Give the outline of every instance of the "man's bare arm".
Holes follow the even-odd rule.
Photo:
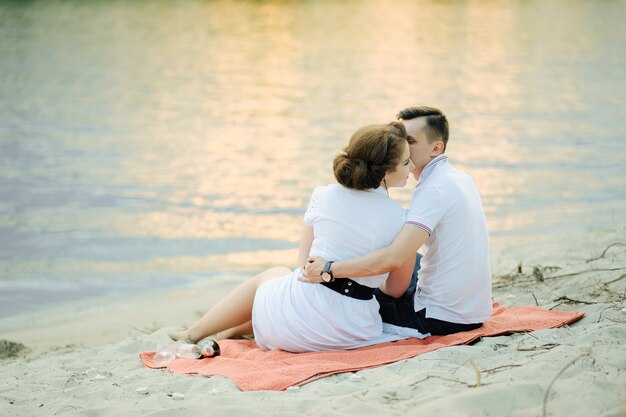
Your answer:
[[[407,290],[410,285],[416,260],[415,255],[407,259],[403,267],[390,272],[388,278],[378,288],[385,294],[392,297],[397,298],[401,297]]]
[[[417,251],[429,236],[428,232],[421,228],[411,224],[405,225],[391,245],[359,258],[338,262],[332,263],[332,271],[335,278],[357,277],[372,276],[395,270],[403,267],[410,258],[414,258]],[[312,257],[307,260],[306,269],[303,274],[306,281],[311,282],[319,282],[320,274],[326,260],[319,257]]]

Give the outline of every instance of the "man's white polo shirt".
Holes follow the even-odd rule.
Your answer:
[[[426,307],[426,317],[464,324],[485,322],[491,315],[492,304],[491,295],[491,278],[488,230],[480,195],[471,177],[449,165],[447,156],[441,155],[428,163],[422,172],[420,181],[414,192],[408,213],[406,223],[422,228],[431,235],[422,247],[423,255],[414,305],[416,312]]]

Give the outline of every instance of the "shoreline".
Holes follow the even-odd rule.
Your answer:
[[[0,339],[23,344],[31,351],[20,357],[27,357],[66,347],[94,347],[157,330],[163,327],[178,327],[190,324],[232,288],[246,279],[235,274],[231,280],[208,281],[192,287],[176,288],[171,287],[135,294],[109,294],[52,304],[39,311],[20,313],[0,318]],[[546,237],[537,240],[523,239],[525,243],[518,245],[515,237],[497,238],[498,243],[491,248],[492,273],[494,277],[494,300],[502,302],[519,296],[505,293],[503,301],[497,299],[498,278],[514,272],[521,264],[522,272],[532,271],[536,266],[565,268],[567,264],[581,262],[599,255],[607,246],[620,241],[621,236],[626,235],[626,229],[615,228],[591,232],[576,232]],[[527,304],[536,304],[535,299],[519,295]]]
[[[27,357],[33,356],[64,348],[92,348],[142,334],[151,333],[163,327],[177,326],[196,319],[225,293],[233,287],[234,283],[220,282],[187,289],[163,290],[137,296],[131,295],[109,295],[84,299],[53,305],[39,312],[32,312],[0,319],[1,339],[24,344],[29,350]]]
[[[53,289],[53,297],[60,300],[51,300],[46,295],[46,288],[40,288],[33,282],[26,288],[18,285],[11,287],[5,284],[8,291],[12,291],[14,296],[19,298],[33,289],[39,296],[28,301],[40,306],[40,309],[27,309],[5,314],[0,312],[0,323],[8,318],[26,315],[44,314],[51,310],[57,310],[66,304],[70,309],[73,304],[92,302],[101,303],[108,299],[115,300],[116,298],[135,299],[148,298],[160,293],[175,292],[190,290],[228,283],[238,283],[254,274],[270,267],[294,264],[297,257],[297,248],[234,253],[223,255],[210,255],[204,258],[205,270],[215,271],[210,274],[199,272],[198,265],[194,264],[194,275],[186,274],[184,284],[173,284],[180,276],[171,276],[168,280],[160,279],[160,285],[152,289],[144,288],[155,283],[151,280],[143,279],[127,287],[121,287],[119,283],[106,287],[100,282],[95,284],[88,281],[76,283],[76,287],[70,289],[71,294],[64,298],[57,295],[61,290]],[[494,265],[494,277],[500,274],[495,270],[503,264],[502,254],[508,255],[512,247],[517,251],[520,246],[528,246],[542,236],[534,234],[506,234],[490,237],[492,254],[491,260]],[[586,233],[581,231],[568,231],[554,236],[575,236]],[[223,268],[226,264],[228,271],[216,270],[217,264]],[[250,262],[251,257],[257,262]],[[505,263],[511,260],[505,259]]]

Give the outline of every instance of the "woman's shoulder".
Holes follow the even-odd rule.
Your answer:
[[[338,184],[330,184],[326,185],[320,185],[316,186],[313,190],[313,195],[318,195],[333,194],[345,192],[346,188]]]
[[[311,201],[316,202],[320,202],[329,199],[331,199],[336,196],[338,192],[342,192],[338,189],[343,188],[343,187],[337,184],[330,184],[326,185],[319,185],[314,188],[311,194]]]
[[[312,194],[314,198],[330,198],[330,199],[343,197],[349,201],[359,200],[360,201],[369,201],[374,204],[381,204],[387,206],[396,207],[401,209],[400,203],[388,196],[386,192],[382,188],[365,190],[356,190],[345,187],[339,184],[329,184],[315,187]]]
[[[328,198],[345,198],[349,200],[360,199],[377,198],[377,196],[374,196],[373,190],[357,190],[351,189],[340,184],[329,184],[322,186],[318,186],[314,189],[313,194],[319,196],[324,196]]]

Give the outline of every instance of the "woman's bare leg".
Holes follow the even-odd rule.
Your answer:
[[[216,335],[217,340],[226,339],[234,339],[253,334],[253,330],[252,321],[247,322],[238,326],[222,331]]]
[[[203,338],[218,332],[237,327],[251,320],[252,316],[252,308],[257,288],[264,282],[273,278],[291,273],[290,269],[283,267],[275,267],[267,270],[253,277],[237,287],[215,305],[199,320],[189,328],[181,332],[174,332],[169,334],[172,339],[195,343]]]

